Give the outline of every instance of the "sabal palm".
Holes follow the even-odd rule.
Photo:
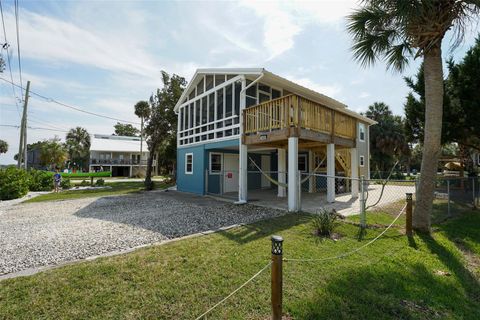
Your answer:
[[[480,0],[409,0],[367,0],[362,2],[363,6],[352,13],[349,17],[348,31],[352,34],[354,42],[352,49],[355,57],[364,66],[372,64],[382,58],[390,68],[402,71],[411,57],[423,57],[425,78],[425,123],[424,144],[419,189],[414,215],[414,227],[419,231],[430,232],[430,218],[432,209],[434,185],[441,140],[443,97],[443,79],[441,50],[442,40],[449,29],[454,28],[457,42],[462,39],[464,29],[470,19],[479,13],[480,7]]]

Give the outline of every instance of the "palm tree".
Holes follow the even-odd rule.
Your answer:
[[[8,143],[5,141],[4,140],[0,140],[0,154],[5,153],[8,151]]]
[[[67,151],[63,144],[60,143],[60,139],[56,137],[45,141],[40,144],[40,159],[43,164],[50,166],[51,170],[57,167],[62,167],[64,163],[67,159]]]
[[[66,136],[66,140],[65,144],[71,161],[75,162],[80,163],[82,167],[89,154],[90,146],[91,141],[90,136],[87,130],[81,127],[78,127],[70,129]]]
[[[414,228],[423,232],[430,232],[431,216],[435,178],[437,170],[437,162],[441,147],[442,114],[443,102],[443,79],[441,49],[442,41],[447,31],[454,27],[455,45],[463,39],[464,30],[469,20],[479,13],[480,5],[479,0],[414,0],[406,1],[390,0],[363,0],[362,7],[354,11],[349,17],[348,31],[352,34],[354,43],[352,48],[354,56],[363,66],[370,65],[382,58],[389,67],[401,72],[407,64],[410,57],[423,57],[425,80],[425,109],[424,150],[422,158],[421,173],[418,196],[413,217]]]
[[[151,113],[151,109],[149,103],[146,101],[140,101],[136,103],[134,107],[135,111],[135,115],[137,115],[141,120],[141,128],[140,135],[141,139],[140,148],[140,157],[142,157],[143,147],[144,126],[144,123],[145,119],[148,119]],[[139,166],[142,163],[140,162]]]

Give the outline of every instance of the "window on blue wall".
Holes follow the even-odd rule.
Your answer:
[[[210,153],[210,173],[220,173],[222,170],[222,154],[220,153]]]
[[[193,154],[191,153],[186,153],[185,156],[185,173],[188,174],[193,174]]]

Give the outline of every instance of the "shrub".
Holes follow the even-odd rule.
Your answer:
[[[315,233],[320,236],[330,236],[336,224],[337,216],[336,212],[334,209],[330,211],[325,209],[320,209],[315,216],[312,223],[313,223]]]
[[[80,186],[89,186],[90,184],[90,182],[89,182],[84,179],[80,184]]]
[[[97,180],[95,185],[98,186],[104,186],[105,184],[105,180],[103,179],[99,179]]]
[[[63,190],[67,190],[71,188],[72,186],[71,182],[69,178],[63,178],[61,182],[60,186]]]
[[[9,200],[19,198],[24,196],[28,193],[29,181],[28,175],[26,171],[22,169],[18,169],[14,167],[9,167],[0,171],[0,200]]]
[[[32,191],[51,191],[53,187],[53,176],[51,172],[44,171],[32,169],[28,172],[29,180],[29,190]]]

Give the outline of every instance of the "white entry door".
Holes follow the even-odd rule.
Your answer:
[[[239,184],[239,154],[232,154],[224,153],[223,160],[224,158],[224,193],[231,192],[238,192]]]
[[[261,158],[261,168],[266,174],[270,174],[271,167],[270,166],[270,156],[266,155],[262,155]],[[261,178],[261,188],[269,188],[271,187],[271,183],[262,173]]]

